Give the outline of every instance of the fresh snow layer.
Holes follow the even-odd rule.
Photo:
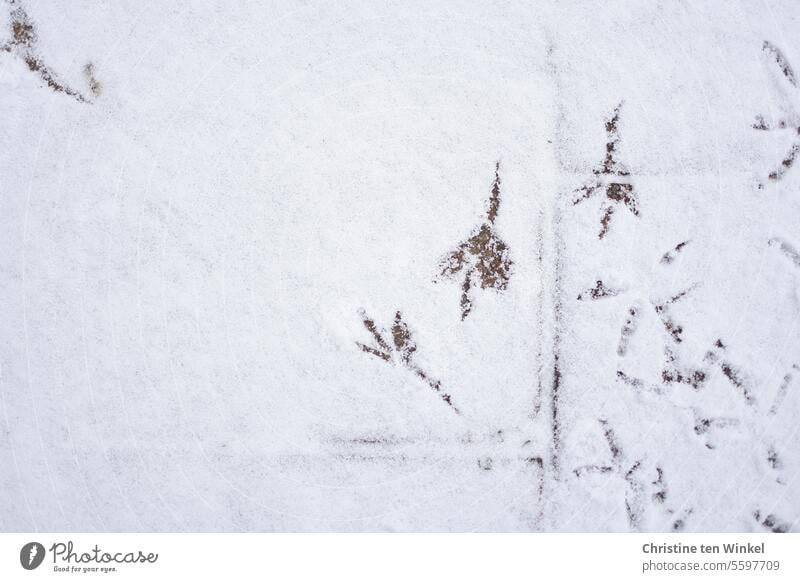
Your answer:
[[[800,167],[790,167],[800,148],[799,4],[792,2],[725,3],[577,2],[185,2],[6,0],[0,7],[0,438],[0,531],[797,531],[800,526]]]

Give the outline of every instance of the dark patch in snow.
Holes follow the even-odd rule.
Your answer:
[[[574,191],[580,195],[573,199],[573,205],[578,205],[601,191],[604,195],[601,208],[600,230],[597,238],[603,239],[609,230],[611,219],[618,205],[622,204],[635,216],[639,216],[639,203],[633,185],[629,181],[630,173],[626,167],[615,158],[617,147],[620,139],[618,129],[620,110],[622,102],[614,110],[612,115],[606,122],[605,126],[607,135],[606,152],[604,160],[600,166],[592,170],[595,177],[581,187]]]
[[[667,485],[665,481],[663,469],[657,465],[656,468],[657,476],[656,480],[652,481],[652,485],[654,485],[656,489],[652,496],[653,501],[660,504],[665,502],[667,500],[668,492]]]
[[[464,320],[472,312],[472,288],[479,283],[482,289],[490,288],[499,291],[506,290],[512,272],[513,262],[510,258],[508,246],[495,232],[495,222],[500,206],[500,189],[499,162],[497,162],[494,182],[489,200],[486,221],[474,231],[468,239],[462,242],[450,253],[440,261],[440,276],[449,279],[455,279],[458,274],[463,272],[462,293],[460,304],[461,310],[461,319]]]
[[[768,245],[772,246],[777,244],[781,252],[795,264],[793,265],[800,267],[800,252],[797,251],[793,245],[783,239],[777,238],[773,238],[768,241]]]
[[[793,165],[800,150],[800,144],[794,144],[785,158],[781,162],[779,167],[771,172],[768,177],[770,181],[776,181],[782,178],[785,174]],[[800,126],[797,130],[800,135]]]
[[[645,509],[644,504],[644,489],[642,483],[638,480],[634,478],[635,473],[641,468],[641,462],[637,460],[625,475],[625,480],[628,485],[626,493],[625,506],[629,524],[632,530],[640,530]]]
[[[600,423],[603,429],[603,433],[609,447],[612,456],[612,460],[615,465],[618,466],[621,460],[622,452],[617,442],[616,436],[613,430],[609,425],[607,420],[603,419],[600,419]]]
[[[670,528],[672,532],[679,532],[684,531],[686,527],[686,523],[688,519],[693,513],[693,509],[690,508],[682,512],[682,516],[675,519],[672,523]]]
[[[707,373],[701,369],[689,369],[680,367],[675,353],[667,347],[665,351],[666,362],[664,370],[662,372],[662,382],[666,384],[678,383],[681,384],[686,384],[697,390],[703,386],[707,379]]]
[[[626,374],[621,370],[617,370],[616,374],[618,378],[627,384],[637,389],[641,389],[643,386],[643,381],[637,378],[631,377]]]
[[[762,517],[761,511],[757,510],[753,513],[754,519],[758,522],[760,526],[774,533],[788,533],[792,529],[791,524],[781,519],[772,513]]]
[[[616,435],[606,419],[598,419],[611,455],[611,463],[607,465],[600,465],[594,464],[581,466],[573,470],[574,475],[579,478],[586,474],[615,474],[621,477],[627,484],[624,503],[629,524],[632,530],[640,530],[645,509],[644,502],[644,484],[636,477],[642,466],[642,461],[638,460],[625,470],[625,457]]]
[[[544,462],[542,457],[537,456],[533,456],[525,459],[527,464],[536,468],[538,476],[538,485],[537,490],[540,501],[544,492]]]
[[[683,326],[676,323],[670,314],[668,307],[684,298],[689,293],[695,288],[691,287],[671,297],[665,301],[660,303],[654,303],[653,305],[656,313],[659,317],[666,331],[675,343],[682,343],[682,334],[684,330]]]
[[[783,74],[792,85],[796,87],[797,85],[796,79],[793,71],[788,61],[780,49],[769,41],[765,40],[763,44],[763,50],[771,55]]]
[[[433,379],[412,361],[412,357],[417,348],[409,328],[403,319],[400,311],[396,312],[395,319],[391,329],[392,345],[377,328],[373,320],[362,311],[361,313],[363,326],[372,334],[377,346],[369,346],[356,341],[356,345],[363,351],[379,358],[387,362],[395,361],[412,372],[438,394],[442,399],[457,415],[461,413],[452,402],[451,396],[442,390],[440,381]]]
[[[712,429],[724,429],[740,425],[739,419],[727,417],[703,417],[696,409],[694,412],[695,418],[694,431],[697,436],[706,436],[705,444],[706,448],[712,450],[716,448],[710,439]]]
[[[682,250],[682,249],[691,241],[687,240],[682,242],[677,245],[671,250],[665,253],[661,258],[659,262],[661,264],[671,264],[676,260],[677,256]]]
[[[793,87],[797,87],[795,75],[788,61],[780,50],[774,45],[768,41],[764,41],[763,50],[771,55],[783,75]],[[768,180],[772,182],[780,180],[794,164],[800,149],[800,143],[796,138],[789,151],[776,169],[769,173]],[[796,135],[800,135],[800,126],[795,119],[790,120],[782,119],[774,123],[768,123],[762,115],[757,115],[752,126],[755,130],[766,131],[791,128],[795,130]],[[761,183],[758,188],[763,188],[765,184]]]
[[[641,308],[635,304],[628,308],[628,316],[625,323],[622,328],[616,354],[623,357],[627,352],[627,348],[631,337],[636,330],[639,315]]]
[[[743,374],[727,361],[722,360],[719,352],[726,349],[726,345],[719,338],[715,343],[713,348],[707,351],[703,358],[704,368],[686,368],[679,365],[677,356],[669,347],[665,348],[666,364],[662,374],[662,382],[666,384],[676,383],[689,385],[696,390],[700,389],[708,379],[711,367],[718,364],[724,375],[743,395],[747,404],[754,405],[755,401],[748,383],[743,379]]]
[[[614,468],[610,466],[606,466],[596,465],[585,465],[577,468],[572,471],[577,477],[581,477],[583,474],[590,473],[598,473],[602,474],[614,472]]]
[[[662,306],[656,306],[656,311],[659,315],[665,329],[675,343],[681,343],[682,339],[681,335],[684,331],[682,326],[676,323],[666,312],[665,308]]]
[[[734,386],[741,392],[747,404],[752,405],[755,403],[755,399],[749,387],[742,377],[741,372],[733,367],[733,365],[726,361],[721,362],[721,368],[724,375],[730,382]]]
[[[102,94],[103,88],[102,84],[99,82],[95,76],[95,69],[93,63],[87,63],[84,67],[84,74],[88,84],[91,92],[94,97],[98,97]]]
[[[780,386],[779,387],[772,405],[768,414],[775,415],[786,396],[789,386],[793,379],[793,374],[789,372],[785,374]],[[792,369],[796,371],[800,370],[799,366],[795,364]]]
[[[596,300],[604,298],[617,296],[620,292],[618,289],[606,287],[602,280],[597,280],[595,287],[589,288],[578,295],[576,300]]]
[[[781,460],[777,452],[774,447],[770,447],[768,451],[767,458],[768,463],[772,469],[777,470],[782,469],[783,465]]]
[[[34,23],[18,0],[8,0],[8,4],[12,7],[10,15],[11,19],[11,40],[0,46],[3,51],[16,54],[26,65],[30,71],[36,73],[41,80],[53,91],[63,93],[82,103],[91,102],[82,93],[70,87],[59,79],[58,75],[47,66],[37,50],[38,36]],[[99,95],[101,90],[100,83],[94,78],[94,69],[90,62],[83,68],[94,97]]]

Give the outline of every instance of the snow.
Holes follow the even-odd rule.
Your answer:
[[[800,514],[800,412],[799,168],[769,180],[798,141],[800,92],[778,62],[800,67],[796,34],[800,7],[790,2],[743,4],[457,2],[169,3],[16,0],[1,5],[0,63],[0,221],[0,531],[797,531]],[[473,273],[469,314],[462,319],[462,272],[442,277],[442,262],[484,224],[507,246],[508,283],[482,285]],[[614,158],[630,175],[601,174],[615,108],[618,112]],[[609,183],[632,184],[637,211],[605,194]],[[35,28],[35,43],[12,42],[21,9]],[[494,222],[487,215],[498,162],[500,205]],[[25,60],[33,55],[70,94],[53,86]],[[593,195],[573,204],[593,179],[603,182]],[[620,337],[633,306],[632,330],[622,349]],[[591,300],[598,281],[613,294]],[[403,325],[410,338],[394,340]]]

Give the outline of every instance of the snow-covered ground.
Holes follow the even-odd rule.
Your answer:
[[[5,0],[0,15],[0,531],[798,531],[800,525],[800,167],[790,167],[800,147],[799,4],[792,2],[725,3],[573,2],[188,2]]]

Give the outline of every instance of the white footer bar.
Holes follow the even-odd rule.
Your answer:
[[[504,582],[567,579],[602,581],[649,580],[800,581],[800,534],[693,534],[671,535],[631,534],[107,534],[0,534],[0,580],[166,580],[199,579],[203,580],[362,581],[376,582],[429,580],[466,582],[498,580]]]

